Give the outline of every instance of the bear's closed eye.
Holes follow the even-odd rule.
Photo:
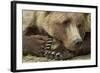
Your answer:
[[[61,23],[63,24],[68,24],[72,21],[70,20],[66,20]]]

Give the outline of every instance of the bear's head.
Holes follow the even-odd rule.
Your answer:
[[[69,50],[73,51],[75,50],[74,47],[77,47],[83,40],[85,33],[86,32],[90,32],[90,25],[87,21],[88,15],[88,13],[83,13],[67,12],[49,12],[44,19],[45,20],[43,24],[45,25],[44,29],[48,32],[48,34],[55,38],[57,40],[65,46],[65,48],[69,49]]]

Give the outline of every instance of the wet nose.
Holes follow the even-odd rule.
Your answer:
[[[74,42],[75,45],[78,45],[82,44],[82,39],[76,39]]]

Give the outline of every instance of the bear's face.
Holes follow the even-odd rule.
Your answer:
[[[45,20],[44,24],[48,26],[46,29],[44,28],[51,36],[58,40],[68,49],[74,51],[72,50],[76,50],[72,47],[76,47],[79,43],[80,45],[80,42],[82,42],[82,40],[85,34],[84,26],[85,22],[85,18],[84,13],[73,13],[69,12],[71,13],[57,12],[50,12],[52,13],[48,14],[47,18],[46,16],[44,20]]]

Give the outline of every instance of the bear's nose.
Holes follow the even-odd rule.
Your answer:
[[[74,44],[78,46],[82,44],[82,39],[76,39],[74,42]]]

